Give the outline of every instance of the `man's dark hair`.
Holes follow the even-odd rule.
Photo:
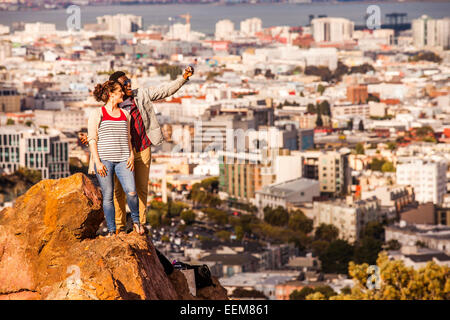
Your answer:
[[[117,71],[110,75],[109,80],[117,82],[117,80],[121,77],[126,75],[125,72],[121,71]]]

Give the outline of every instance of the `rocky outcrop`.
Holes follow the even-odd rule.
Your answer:
[[[182,273],[175,270],[170,276],[166,275],[160,263],[150,238],[133,233],[117,235],[109,238],[96,237],[96,232],[103,219],[100,190],[82,172],[66,178],[57,180],[44,180],[35,185],[17,200],[13,208],[8,208],[0,212],[0,299],[197,299],[227,299],[225,289],[214,279],[215,286],[199,289],[196,297],[190,295],[187,283]]]

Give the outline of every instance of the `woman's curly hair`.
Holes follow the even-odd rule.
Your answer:
[[[94,90],[93,94],[96,100],[96,101],[100,102],[101,101],[105,103],[107,102],[111,93],[115,90],[118,85],[115,81],[114,81],[109,80],[102,84],[97,84]]]

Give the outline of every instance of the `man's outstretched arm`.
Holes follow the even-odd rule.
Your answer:
[[[193,75],[194,69],[190,66],[186,68],[182,77],[170,82],[161,85],[157,87],[152,87],[145,89],[148,96],[151,101],[154,101],[164,99],[172,95],[178,91],[189,79],[189,77]]]

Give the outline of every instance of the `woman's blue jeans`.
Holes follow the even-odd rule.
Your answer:
[[[126,161],[118,162],[113,162],[105,160],[101,160],[101,161],[107,169],[107,175],[103,177],[98,174],[96,166],[94,166],[97,178],[101,187],[103,198],[103,209],[107,226],[109,232],[116,232],[115,215],[115,209],[113,200],[114,190],[114,175],[115,173],[126,195],[128,205],[131,212],[131,216],[133,223],[139,224],[139,209],[138,198],[135,184],[134,173],[126,167]]]

